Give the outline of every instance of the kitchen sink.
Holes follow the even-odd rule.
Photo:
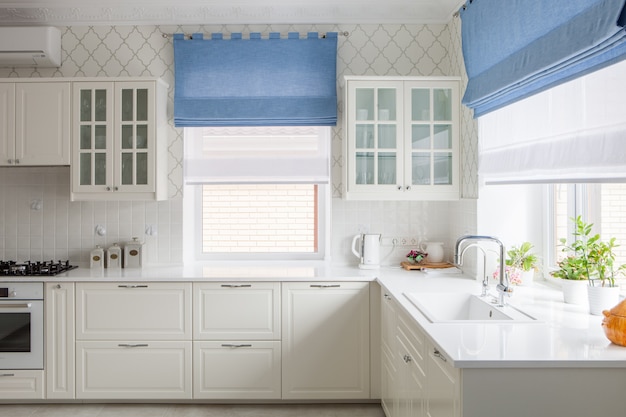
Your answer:
[[[457,292],[413,292],[415,293],[403,293],[420,311],[431,323],[469,323],[473,322],[486,323],[529,322],[537,321],[534,317],[510,305],[499,307],[492,303],[493,297],[481,297],[469,293]]]

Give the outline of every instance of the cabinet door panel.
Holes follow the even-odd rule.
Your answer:
[[[194,339],[209,340],[280,340],[280,284],[256,282],[245,283],[239,282],[199,283],[194,285]]]
[[[75,295],[74,283],[47,283],[45,296],[46,312],[45,316],[46,324],[46,397],[50,399],[74,399],[75,387]]]
[[[12,165],[15,158],[15,87],[14,83],[0,83],[0,166],[8,165]]]
[[[115,342],[91,342],[81,341],[76,343],[77,349],[77,390],[76,397],[82,399],[191,399],[191,370],[191,342]]]
[[[16,83],[15,103],[16,143],[15,159],[19,160],[19,165],[70,165],[70,82],[42,82],[40,83]]]
[[[77,340],[172,340],[191,339],[191,283],[131,283],[77,283]]]
[[[281,357],[280,342],[260,341],[217,341],[215,342],[194,342],[194,398],[235,399],[281,399]]]
[[[283,283],[282,291],[283,303],[283,399],[347,399],[370,398],[369,381],[369,283],[339,282],[341,283]]]

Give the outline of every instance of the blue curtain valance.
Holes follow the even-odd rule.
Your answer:
[[[625,0],[474,0],[467,3],[461,12],[462,26],[462,49],[469,81],[463,100],[464,104],[473,109],[476,117],[557,85],[617,62],[626,58]]]
[[[211,39],[204,39],[203,34],[193,34],[191,39],[185,39],[183,34],[174,34],[175,78],[174,119],[176,127],[220,126],[287,126],[291,125],[312,126],[335,126],[337,118],[336,68],[337,33],[331,32],[322,37],[313,31],[305,38],[301,39],[298,33],[289,33],[287,38],[281,38],[279,33],[271,33],[268,39],[262,39],[260,33],[252,33],[247,40],[239,33],[233,33],[228,40],[221,34],[212,34]]]

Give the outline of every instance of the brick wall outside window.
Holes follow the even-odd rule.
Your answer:
[[[203,239],[203,253],[312,253],[317,251],[317,187],[311,184],[269,185],[256,185],[203,185],[202,197],[203,211],[202,217]]]

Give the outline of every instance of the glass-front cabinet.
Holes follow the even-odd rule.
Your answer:
[[[88,199],[161,199],[162,195],[158,191],[156,168],[159,136],[157,132],[157,84],[153,81],[119,81],[113,82],[96,81],[73,83],[74,123],[74,135],[72,173],[72,198],[77,200]]]
[[[346,130],[344,176],[344,197],[348,199],[429,200],[459,199],[459,79],[449,77],[346,77]]]

